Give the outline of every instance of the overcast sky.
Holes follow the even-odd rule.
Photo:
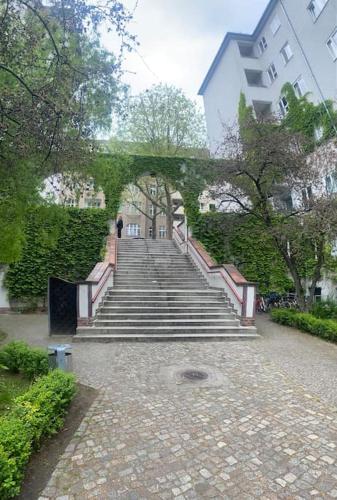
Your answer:
[[[127,55],[124,68],[129,72],[125,75],[125,79],[131,86],[132,94],[136,94],[156,83],[163,82],[173,84],[183,89],[189,97],[196,99],[199,88],[227,31],[247,32],[251,33],[269,0],[139,0],[134,13],[134,18],[130,26],[130,31],[137,36],[140,44],[136,52]],[[136,0],[122,0],[124,4],[129,10],[134,11]],[[104,35],[104,44],[110,49],[109,37]]]

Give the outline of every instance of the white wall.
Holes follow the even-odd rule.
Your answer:
[[[3,283],[5,275],[5,270],[6,270],[5,266],[0,266],[0,311],[1,313],[1,309],[8,309],[10,306],[8,299],[7,292],[3,285]]]

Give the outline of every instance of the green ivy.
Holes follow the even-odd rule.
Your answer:
[[[220,264],[233,262],[249,281],[258,282],[260,293],[266,293],[270,291],[276,291],[282,293],[291,289],[293,285],[288,276],[286,268],[280,256],[276,250],[270,237],[256,219],[252,217],[239,217],[235,214],[217,213],[209,213],[201,216],[193,229],[194,236],[201,241],[213,258]]]
[[[160,177],[166,181],[175,189],[181,193],[184,201],[184,206],[188,217],[193,221],[197,219],[199,210],[198,209],[199,205],[198,200],[199,196],[207,186],[212,183],[213,177],[213,171],[210,167],[213,162],[209,160],[173,157],[150,156],[139,155],[102,154],[97,157],[91,169],[91,174],[95,181],[97,188],[100,187],[103,191],[105,196],[107,209],[113,219],[117,215],[122,193],[127,185],[134,182],[143,176],[151,175]]]
[[[100,254],[105,238],[108,233],[108,214],[105,210],[97,209],[85,209],[54,207],[39,207],[28,211],[25,223],[25,243],[21,259],[17,262],[10,265],[5,278],[5,285],[11,298],[29,299],[45,297],[47,293],[48,278],[52,276],[71,281],[84,280],[100,258]]]
[[[321,127],[323,132],[321,143],[331,138],[335,135],[335,127],[337,124],[337,114],[333,107],[333,102],[329,100],[316,105],[308,100],[308,94],[298,98],[295,93],[293,86],[289,82],[283,86],[282,91],[288,102],[289,106],[288,112],[282,122],[283,126],[289,128],[295,132],[302,133],[308,141],[307,147],[308,151],[313,150],[317,142],[315,138],[315,130]]]

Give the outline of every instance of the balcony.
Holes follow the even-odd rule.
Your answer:
[[[253,106],[255,113],[258,118],[268,118],[272,113],[272,102],[264,101],[253,101]]]
[[[241,57],[248,58],[257,59],[257,58],[254,51],[254,46],[252,43],[246,42],[238,42],[238,46]]]
[[[266,88],[266,85],[264,85],[263,76],[263,72],[260,70],[245,69],[245,73],[247,81],[249,87],[255,87]]]

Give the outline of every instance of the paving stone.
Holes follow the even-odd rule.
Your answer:
[[[266,358],[257,343],[196,343],[158,343],[91,346],[91,362],[97,364],[99,351],[99,370],[105,362],[106,380],[99,390],[98,396],[83,421],[61,459],[42,495],[49,500],[54,500],[65,495],[64,484],[71,499],[80,500],[88,498],[153,500],[216,498],[220,500],[281,499],[333,498],[337,489],[337,448],[333,446],[337,430],[337,411],[290,379]],[[224,382],[216,387],[199,386],[198,383],[177,385],[169,375],[171,368],[188,366],[202,367],[209,371],[216,370],[222,377]],[[83,383],[87,376],[80,370],[80,379]]]

